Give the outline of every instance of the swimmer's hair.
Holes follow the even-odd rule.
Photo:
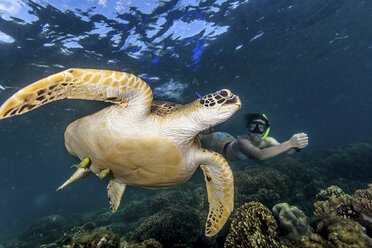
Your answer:
[[[249,125],[249,123],[250,123],[254,120],[260,119],[260,120],[264,121],[266,126],[268,127],[270,126],[270,122],[269,121],[263,114],[253,113],[249,113],[244,116],[244,117],[247,129]]]

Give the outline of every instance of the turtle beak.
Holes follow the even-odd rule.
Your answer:
[[[241,102],[239,96],[235,95],[233,95],[230,99],[226,100],[227,101],[223,104],[236,104],[238,107],[239,110],[241,107]]]

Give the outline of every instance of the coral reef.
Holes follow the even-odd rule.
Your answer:
[[[159,241],[161,244],[170,246],[175,245],[189,244],[197,241],[203,232],[203,224],[197,212],[193,208],[186,206],[174,208],[169,208],[171,207],[164,208],[160,211],[144,220],[138,228],[126,235],[126,239],[132,242],[138,242],[153,238]]]
[[[367,189],[357,190],[354,195],[353,201],[352,203],[354,208],[360,215],[358,221],[362,226],[366,228],[366,233],[368,236],[366,237],[368,241],[372,248],[372,239],[368,237],[372,237],[372,184],[368,184],[369,188]]]
[[[342,189],[337,186],[333,185],[331,185],[331,186],[324,190],[325,189],[321,189],[319,193],[316,194],[316,199],[319,201],[326,201],[330,199],[333,196],[337,198],[342,196],[345,194]]]
[[[355,210],[364,215],[366,219],[370,221],[371,224],[372,222],[372,184],[368,184],[369,188],[368,189],[358,190],[355,192],[354,197],[352,204],[353,204]]]
[[[156,240],[154,239],[149,239],[140,243],[130,244],[126,244],[121,247],[123,248],[163,248],[162,244]]]
[[[273,214],[276,219],[278,219],[279,224],[280,228],[283,232],[287,238],[295,240],[300,241],[303,235],[307,235],[311,232],[311,228],[308,224],[306,215],[299,209],[295,206],[289,206],[288,203],[279,203],[274,206],[272,210],[273,210]]]
[[[334,248],[342,247],[359,248],[372,247],[372,240],[369,238],[368,233],[370,226],[361,220],[363,213],[368,213],[369,209],[372,192],[372,185],[369,185],[368,189],[356,191],[354,198],[349,195],[344,193],[339,187],[331,186],[325,190],[321,190],[319,194],[315,197],[319,200],[313,205],[316,207],[314,214],[319,220],[317,224],[317,234],[311,234],[306,237],[303,237],[302,241],[305,247],[327,247]]]
[[[328,238],[332,244],[336,247],[360,248],[365,248],[366,246],[363,235],[363,232],[360,226],[355,222],[351,220],[345,219],[341,217],[334,217],[330,219],[326,222],[328,234]]]
[[[81,226],[75,227],[69,231],[63,234],[63,236],[56,241],[52,243],[41,245],[40,247],[46,248],[59,247],[66,247],[101,248],[120,248],[120,236],[116,234],[111,231],[102,229],[97,229],[96,224],[91,222],[90,222]]]
[[[72,229],[64,233],[62,238],[58,239],[58,241],[57,242],[61,244],[69,244],[74,242],[80,238],[82,236],[92,232],[97,227],[95,223],[91,222],[89,222],[82,225],[83,226],[78,226],[71,228]]]
[[[323,239],[319,234],[313,233],[307,236],[303,236],[302,238],[302,242],[305,248],[327,248],[331,247],[330,242],[326,240]]]
[[[119,248],[120,246],[120,237],[116,234],[108,230],[97,230],[92,233],[81,236],[78,240],[72,243],[72,247],[86,247],[105,248]]]
[[[180,246],[191,247],[220,247],[226,243],[226,247],[231,247],[229,242],[240,243],[238,235],[249,231],[250,236],[245,237],[246,247],[276,247],[302,247],[297,240],[306,228],[302,228],[306,213],[311,226],[316,227],[317,234],[309,234],[301,240],[304,247],[364,247],[350,240],[349,233],[361,237],[357,228],[350,223],[362,224],[362,236],[367,242],[372,235],[371,207],[372,203],[372,184],[366,189],[355,191],[359,188],[364,188],[370,177],[371,163],[369,150],[372,145],[361,143],[347,145],[333,152],[327,152],[306,158],[307,153],[300,153],[297,160],[291,157],[265,162],[258,167],[251,160],[253,168],[247,168],[246,163],[244,171],[234,170],[236,192],[235,209],[250,201],[258,201],[270,208],[280,202],[289,202],[289,206],[272,209],[277,218],[280,232],[276,231],[268,217],[261,217],[266,213],[269,217],[269,212],[262,210],[242,210],[239,214],[241,221],[246,214],[260,220],[256,224],[252,224],[249,219],[240,222],[240,228],[233,217],[238,213],[230,217],[225,227],[216,238],[208,239],[203,237],[204,221],[208,212],[208,200],[202,173],[197,171],[194,178],[185,184],[172,189],[156,190],[133,189],[134,193],[129,191],[117,212],[113,214],[106,209],[83,213],[68,217],[53,215],[39,219],[22,233],[7,239],[3,239],[1,245],[5,248],[18,248],[41,247],[48,248],[70,246],[79,244],[89,246],[83,237],[89,240],[96,231],[97,238],[92,241],[96,246],[103,237],[98,240],[98,231],[111,231],[119,235],[122,240],[121,247],[133,247],[140,248]],[[236,232],[231,225],[228,241],[224,238],[228,235],[228,227],[234,219]],[[253,237],[261,237],[260,244],[254,243]],[[293,203],[305,213],[290,208]],[[342,225],[348,226],[349,230],[341,230]],[[332,184],[339,185],[323,189]],[[361,151],[365,157],[360,159]],[[266,230],[264,222],[269,224]],[[317,203],[313,204],[315,195]],[[336,226],[336,222],[344,223]],[[256,205],[250,208],[260,208]],[[271,243],[264,238],[270,239]]]
[[[321,220],[318,224],[318,230],[321,230],[322,228],[323,221],[335,216],[342,216],[348,218],[357,219],[359,215],[354,209],[352,203],[353,201],[351,196],[342,192],[334,186],[330,186],[330,187],[322,191],[317,195],[317,199],[326,199],[324,200],[319,200],[314,204],[315,208],[314,216]]]
[[[289,194],[289,189],[283,177],[279,173],[272,169],[266,168],[262,168],[258,169],[251,169],[242,171],[238,171],[234,174],[235,196],[235,204],[237,208],[246,202],[255,201],[260,202],[266,206],[270,207],[270,208],[278,202],[283,201],[287,201]]]
[[[355,178],[370,180],[370,172],[372,168],[372,144],[368,143],[361,142],[359,143],[353,143],[345,145],[339,148],[332,152],[332,154],[321,160],[321,165],[328,169],[327,170],[332,172],[332,175],[340,175],[344,177],[349,177],[351,176]]]
[[[344,218],[340,216],[336,216],[330,218],[326,220],[324,224],[323,237],[318,234],[311,234],[307,236],[302,238],[303,245],[307,248],[367,248],[367,246],[364,238],[364,234],[360,226],[354,221]]]
[[[64,221],[65,221],[63,217],[59,215],[51,215],[39,219],[34,222],[26,231],[22,233],[17,237],[12,239],[4,246],[7,247],[28,248],[34,246],[34,244],[40,244],[38,245],[50,243],[54,241],[59,238],[61,234],[61,229],[63,232],[64,226]]]
[[[224,247],[227,248],[233,247],[240,248],[248,248],[271,247],[273,248],[280,247],[284,248],[285,246],[280,244],[276,231],[277,227],[277,224],[269,209],[264,206],[260,203],[256,202],[249,202],[240,207],[235,214],[230,228],[230,232],[226,240]]]

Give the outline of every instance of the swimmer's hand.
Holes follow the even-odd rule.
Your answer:
[[[297,133],[299,134],[295,134],[290,138],[289,142],[291,146],[297,150],[298,149],[302,149],[308,146],[308,138],[307,134],[303,133]]]

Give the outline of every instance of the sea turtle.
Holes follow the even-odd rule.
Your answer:
[[[161,188],[179,185],[187,181],[193,174],[199,165],[204,173],[210,206],[205,232],[206,236],[212,236],[220,231],[233,209],[234,188],[232,171],[223,156],[218,153],[201,148],[198,136],[200,132],[225,121],[240,109],[241,103],[239,97],[224,89],[204,96],[186,105],[153,101],[152,91],[148,84],[135,75],[116,71],[72,68],[40,80],[22,89],[9,98],[0,108],[0,118],[5,118],[25,113],[47,103],[65,98],[78,99],[99,100],[114,103],[114,104],[88,116],[78,119],[67,126],[65,133],[65,145],[69,153],[81,159],[76,171],[59,189],[92,173],[102,178],[107,176],[110,180],[107,188],[111,211],[115,212],[119,206],[121,198],[127,185],[141,186],[147,188]]]

